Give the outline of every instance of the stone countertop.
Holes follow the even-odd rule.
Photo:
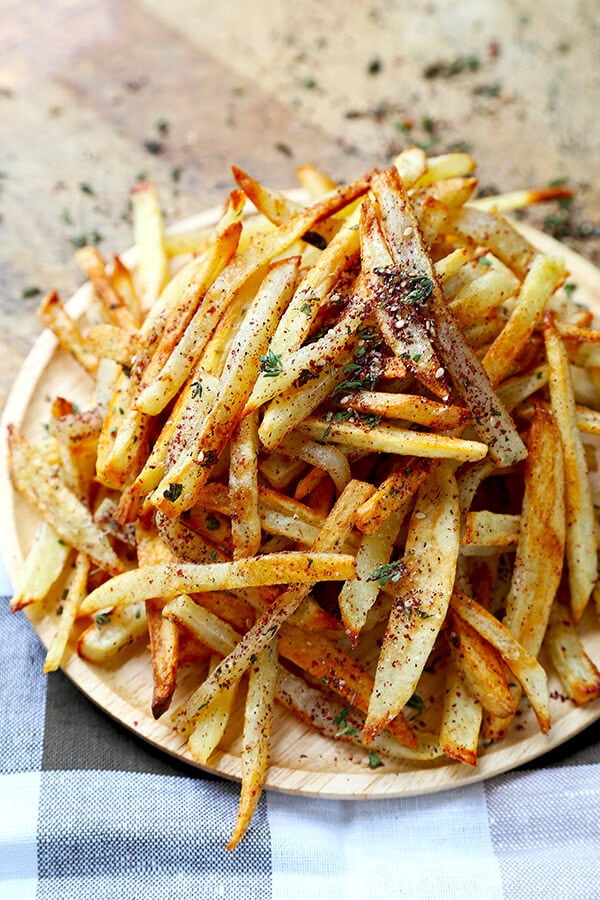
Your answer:
[[[560,178],[577,191],[572,204],[541,207],[528,213],[528,220],[558,236],[600,265],[600,18],[595,0],[562,3],[546,0],[535,4],[506,0],[408,3],[403,0],[333,0],[318,2],[211,0],[106,0],[102,4],[72,0],[0,0],[3,25],[0,38],[0,309],[1,318],[0,394],[3,404],[15,374],[39,328],[35,313],[41,294],[54,287],[66,298],[84,280],[73,261],[73,247],[84,235],[108,255],[131,244],[128,204],[129,188],[142,176],[157,182],[168,223],[221,201],[232,184],[229,168],[233,162],[275,187],[290,186],[297,166],[311,160],[338,180],[350,179],[373,165],[383,166],[403,147],[417,142],[434,153],[467,147],[477,159],[481,187],[503,190],[543,186]]]

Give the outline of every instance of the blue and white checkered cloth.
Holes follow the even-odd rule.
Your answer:
[[[564,747],[527,768],[480,784],[419,798],[354,801],[317,800],[268,792],[262,797],[249,832],[235,852],[224,849],[237,814],[238,786],[174,763],[119,727],[86,700],[61,673],[42,676],[43,651],[24,616],[9,614],[6,597],[0,603],[0,900],[117,900],[173,900],[219,898],[228,900],[363,899],[470,900],[485,896],[487,900],[593,900],[600,897],[600,726],[595,726]],[[10,592],[5,576],[2,593]]]

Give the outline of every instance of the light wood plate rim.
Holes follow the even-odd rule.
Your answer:
[[[370,770],[365,763],[365,752],[347,745],[332,742],[306,729],[286,713],[279,713],[282,744],[291,732],[290,743],[312,750],[307,762],[293,755],[272,761],[266,779],[266,788],[285,793],[336,799],[372,799],[422,795],[479,782],[533,760],[558,747],[600,719],[599,700],[580,708],[556,701],[552,703],[553,725],[548,735],[541,735],[529,710],[525,711],[519,723],[520,733],[513,729],[504,741],[486,750],[474,768],[446,760],[430,764],[387,764],[382,769]],[[186,750],[184,740],[174,732],[167,721],[154,721],[147,705],[149,666],[136,664],[136,655],[125,665],[132,669],[134,689],[145,697],[146,712],[139,695],[136,702],[118,689],[118,678],[103,668],[87,662],[70,651],[62,668],[78,689],[110,717],[158,750],[194,768],[237,781],[240,777],[239,757],[234,744],[214,754],[209,766],[199,766]],[[5,525],[0,534],[0,547],[9,575],[14,579],[22,564],[24,554],[23,537],[19,530],[23,502],[15,493],[10,480],[6,452],[6,428],[9,423],[24,425],[31,407],[39,402],[40,386],[59,352],[54,336],[44,331],[34,344],[13,385],[2,418],[2,444],[0,452],[0,496],[4,505]],[[543,233],[519,224],[519,230],[542,251],[563,257],[575,282],[581,287],[584,301],[600,315],[600,271],[573,251]],[[174,225],[173,232],[203,227],[215,222],[222,210],[212,209]],[[83,314],[91,299],[91,287],[85,283],[68,302],[69,311],[77,318]],[[29,621],[46,647],[51,637],[51,626],[31,614]],[[600,657],[600,634],[587,635],[597,661]],[[123,255],[129,265],[135,261],[134,250]],[[302,192],[289,192],[301,199]]]

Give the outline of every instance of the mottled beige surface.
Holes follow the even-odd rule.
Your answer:
[[[57,287],[65,296],[83,280],[72,260],[72,237],[102,235],[101,247],[107,254],[131,243],[127,209],[129,187],[142,172],[157,181],[169,221],[218,202],[230,186],[229,164],[236,163],[276,186],[292,184],[296,165],[311,159],[339,179],[350,178],[372,164],[384,164],[407,143],[423,143],[436,153],[464,143],[477,155],[481,185],[504,189],[543,185],[561,176],[579,190],[571,210],[543,209],[533,215],[538,224],[556,213],[570,229],[569,243],[600,263],[600,237],[581,237],[600,223],[600,14],[597,1],[520,3],[512,0],[419,3],[348,0],[249,3],[206,0],[106,0],[102,2],[0,0],[0,122],[0,306],[3,352],[0,356],[0,396],[3,402],[13,376],[38,328],[34,313],[40,297],[23,298],[28,289]],[[160,141],[159,154],[149,152],[145,143]],[[161,119],[170,126],[163,137],[156,127]]]

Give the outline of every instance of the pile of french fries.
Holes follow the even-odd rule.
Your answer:
[[[522,698],[531,705],[542,733],[550,729],[548,667],[554,666],[570,699],[580,705],[600,696],[600,676],[577,631],[588,604],[599,612],[596,517],[589,474],[589,436],[600,433],[600,335],[589,312],[572,303],[562,260],[538,252],[502,213],[562,194],[564,188],[477,198],[473,159],[463,152],[434,157],[409,147],[385,171],[374,170],[341,189],[312,165],[297,172],[308,201],[301,204],[234,169],[237,185],[214,227],[166,235],[156,189],[146,182],[132,191],[136,263],[130,267],[87,246],[76,255],[94,290],[93,313],[83,329],[53,291],[41,303],[40,318],[89,377],[90,402],[82,409],[62,395],[54,399],[44,437],[29,440],[13,425],[8,436],[12,481],[42,517],[12,602],[13,611],[35,604],[57,619],[44,670],[55,670],[73,649],[92,664],[111,663],[128,644],[147,646],[153,664],[148,706],[185,736],[193,759],[209,766],[235,704],[244,703],[241,804],[229,848],[246,832],[265,780],[275,702],[327,737],[365,748],[365,765],[376,769],[392,756],[421,766],[444,757],[470,765],[510,728]],[[199,673],[195,690],[178,708],[170,709],[179,671],[193,664]]]

